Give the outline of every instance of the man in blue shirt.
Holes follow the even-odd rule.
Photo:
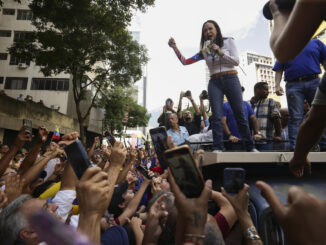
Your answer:
[[[174,113],[172,113],[168,115],[168,123],[169,121],[170,128],[167,132],[168,135],[172,137],[173,142],[177,145],[181,145],[185,143],[186,140],[189,136],[189,134],[186,128],[178,125],[178,118],[176,114]]]
[[[303,119],[304,112],[303,110],[304,100],[306,99],[309,105],[312,103],[320,80],[318,75],[321,73],[320,64],[326,65],[326,46],[320,41],[316,39],[310,41],[301,53],[292,61],[282,64],[277,61],[272,69],[276,72],[275,77],[276,94],[280,96],[284,94],[283,88],[280,85],[280,83],[284,72],[284,79],[286,82],[286,95],[288,104],[289,114],[288,132],[289,134],[290,150],[293,151],[295,147],[297,134],[300,125]],[[326,138],[324,136],[320,143],[321,150],[326,150]]]
[[[225,102],[223,105],[223,110],[222,125],[224,133],[224,141],[225,139],[224,147],[228,150],[232,151],[245,150],[243,143],[243,142],[240,141],[241,137],[239,132],[237,123],[234,117],[232,109],[229,103]],[[261,135],[259,131],[259,124],[254,112],[252,108],[247,101],[243,101],[243,104],[246,121],[247,119],[248,123],[250,118],[251,123],[254,133],[254,137],[253,137],[255,141],[259,141],[261,139]],[[242,91],[243,93],[244,89],[242,86]]]

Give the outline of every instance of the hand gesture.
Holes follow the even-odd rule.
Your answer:
[[[46,127],[42,126],[38,128],[38,139],[37,137],[38,142],[43,143],[45,143],[47,139],[49,132]]]
[[[165,220],[167,219],[168,213],[165,206],[164,201],[167,195],[163,194],[155,201],[149,210],[148,215],[148,217],[146,223],[146,228],[144,234],[143,244],[156,244],[157,241],[162,232],[160,221]]]
[[[176,47],[176,43],[173,37],[171,37],[168,42],[169,47],[174,48]]]
[[[6,195],[4,191],[0,190],[0,209],[5,208],[7,206],[8,202],[7,196]]]
[[[233,142],[234,143],[240,142],[239,141],[240,139],[238,137],[231,135],[229,137],[229,141]]]
[[[16,174],[14,175],[10,175],[6,178],[5,183],[6,188],[5,191],[6,195],[8,199],[8,204],[22,194],[23,186],[24,188],[25,183],[24,179],[20,180],[20,175]]]
[[[135,162],[137,158],[138,153],[136,149],[131,148],[129,154],[129,162]]]
[[[63,136],[62,135],[62,139],[59,143],[60,146],[62,144],[66,146],[72,143],[77,140],[79,135],[78,132],[74,132],[67,134]]]
[[[94,140],[94,144],[96,144],[96,145],[100,142],[100,138],[99,137],[95,137]]]
[[[141,231],[142,220],[140,218],[136,217],[132,217],[129,223],[130,225],[130,226],[134,232],[137,231],[137,232]]]
[[[124,163],[126,158],[127,150],[124,146],[122,142],[116,141],[112,149],[111,154],[109,160],[111,165],[115,165],[121,167]]]
[[[220,46],[219,46],[215,43],[213,43],[211,47],[213,51],[214,50],[216,53],[219,53],[217,54],[223,56],[224,55],[221,50]]]
[[[308,172],[308,174],[311,174],[311,165],[310,161],[307,158],[303,159],[298,159],[294,157],[290,160],[289,165],[290,170],[297,178],[302,177],[304,173],[304,169],[306,169]]]
[[[274,136],[273,139],[274,142],[281,142],[283,140],[282,137],[278,136]]]
[[[253,137],[255,141],[260,141],[262,139],[262,135],[260,134],[255,134]]]
[[[275,87],[275,91],[278,96],[280,96],[284,95],[284,91],[282,87],[280,85],[276,85]]]
[[[185,226],[185,232],[192,234],[204,234],[204,228],[206,221],[207,217],[208,201],[211,195],[212,184],[212,180],[207,180],[204,188],[199,198],[187,198],[181,191],[175,181],[169,169],[169,181],[171,189],[175,196],[175,204],[178,210],[178,215],[183,219]]]
[[[162,190],[160,185],[161,185],[162,180],[161,177],[155,178],[156,177],[152,178],[151,187],[151,191],[153,195],[154,195]]]
[[[292,244],[300,245],[313,244],[324,244],[325,238],[326,212],[326,205],[325,201],[320,199],[313,195],[308,193],[297,187],[293,186],[289,188],[288,195],[288,204],[284,206],[270,186],[264,182],[258,181],[256,184],[261,191],[263,196],[269,204],[278,222],[282,227],[287,240]]]
[[[93,167],[87,169],[80,180],[76,186],[77,197],[79,205],[79,213],[88,217],[93,217],[94,215],[100,219],[103,215],[109,204],[109,198],[110,188],[108,178],[108,174],[104,172],[98,167]]]
[[[22,127],[18,133],[15,143],[15,144],[19,146],[20,149],[25,143],[26,142],[30,142],[32,139],[32,132],[29,131],[25,125],[23,126]]]
[[[246,184],[245,184],[243,189],[239,191],[236,195],[232,196],[227,193],[223,187],[222,186],[221,191],[224,197],[230,202],[233,207],[239,218],[247,215],[248,214],[249,196],[248,192],[249,188],[250,187]]]

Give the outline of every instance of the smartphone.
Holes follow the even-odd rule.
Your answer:
[[[106,131],[105,135],[107,142],[109,142],[113,147],[116,141],[115,137],[110,133],[111,132]]]
[[[164,156],[174,178],[181,191],[185,194],[186,197],[191,198],[195,198],[200,196],[202,191],[204,187],[204,182],[203,178],[196,165],[192,154],[189,146],[185,145],[165,151]]]
[[[153,177],[149,176],[147,168],[146,170],[145,167],[139,165],[139,166],[136,167],[137,170],[141,172],[142,176],[143,175],[148,179],[153,179],[151,178]]]
[[[168,148],[166,141],[167,139],[167,132],[164,126],[159,127],[155,128],[149,130],[154,147],[155,151],[157,155],[160,165],[163,169],[163,170],[167,169],[167,165],[163,156],[163,154]]]
[[[29,130],[32,136],[32,121],[27,119],[23,119],[23,125],[25,125],[27,130]]]
[[[224,171],[223,184],[224,188],[228,193],[235,194],[239,192],[244,186],[245,179],[246,173],[244,169],[242,168],[225,168]]]
[[[85,150],[82,144],[79,140],[76,140],[76,141],[65,147],[64,149],[66,153],[68,161],[69,161],[75,173],[79,180],[81,178],[83,174],[86,170],[88,168],[91,166],[89,159]]]

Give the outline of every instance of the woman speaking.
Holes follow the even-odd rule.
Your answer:
[[[177,47],[174,39],[170,38],[168,45],[172,48],[183,65],[188,65],[196,62],[204,58],[209,69],[211,79],[210,79],[208,87],[208,93],[212,111],[213,148],[211,149],[215,152],[221,152],[224,148],[223,144],[222,117],[223,115],[222,110],[224,94],[225,94],[231,107],[238,126],[239,132],[245,145],[247,151],[256,151],[249,129],[248,122],[245,118],[243,103],[241,86],[234,66],[239,65],[239,61],[237,49],[232,38],[223,38],[218,24],[212,20],[208,20],[203,24],[200,45],[200,51],[191,58],[187,59],[181,54]]]

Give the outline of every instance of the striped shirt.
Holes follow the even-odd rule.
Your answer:
[[[274,119],[279,118],[280,116],[279,110],[276,103],[273,99],[269,98],[259,100],[254,109],[254,110],[259,123],[259,130],[261,133],[263,139],[265,139],[269,140],[273,139],[274,133]]]

